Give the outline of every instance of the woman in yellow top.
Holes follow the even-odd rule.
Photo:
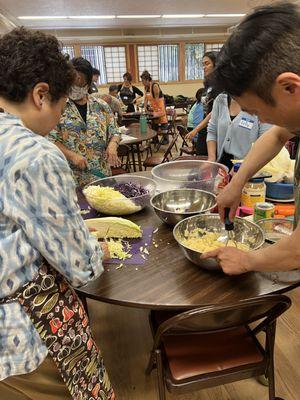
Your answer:
[[[148,71],[144,71],[141,76],[142,82],[145,88],[145,99],[144,106],[146,110],[148,105],[149,105],[152,111],[155,118],[152,123],[152,127],[153,129],[162,133],[166,132],[168,128],[168,122],[166,112],[165,102],[163,94],[161,89],[158,83],[152,81],[152,77]],[[165,133],[164,138],[162,144],[168,144],[168,135]]]

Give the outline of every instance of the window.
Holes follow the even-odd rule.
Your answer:
[[[74,47],[72,46],[63,46],[62,51],[63,54],[67,54],[70,56],[70,60],[71,59],[75,57]]]
[[[223,43],[207,43],[205,46],[205,52],[210,51],[221,51],[219,50],[223,47]]]
[[[159,80],[159,63],[158,46],[138,46],[138,64],[139,76],[141,75],[144,70],[150,71],[149,72],[154,80]]]
[[[113,82],[121,82],[123,79],[123,74],[127,71],[125,47],[121,46],[119,47],[105,47],[104,49],[105,59],[106,75],[108,83]]]
[[[127,71],[126,60],[126,54],[124,46],[117,47],[108,47],[98,46],[92,45],[94,46],[81,46],[81,55],[85,58],[91,63],[93,67],[98,69],[100,72],[99,82],[97,83],[103,84],[117,82],[121,82],[123,74]]]
[[[173,45],[165,45],[141,46],[137,46],[138,52],[138,65],[139,77],[145,69],[151,74],[153,79],[163,82],[178,81],[178,75],[179,69],[178,65],[179,53],[179,47],[177,44]]]
[[[198,44],[186,44],[185,47],[185,79],[188,80],[192,80],[203,79],[203,68],[202,61],[204,53],[204,46],[203,42]]]
[[[81,46],[81,53],[82,57],[88,60],[94,68],[97,68],[100,72],[100,76],[98,82],[99,84],[103,84],[107,83],[106,73],[105,66],[105,60],[103,46]]]

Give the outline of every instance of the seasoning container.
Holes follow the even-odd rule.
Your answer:
[[[253,215],[254,222],[256,222],[263,219],[267,219],[274,218],[275,211],[275,207],[274,204],[267,202],[259,202],[255,204],[254,209],[254,217]]]
[[[261,202],[259,203],[265,202],[266,192],[266,186],[264,182],[264,178],[260,177],[256,177],[258,178],[251,178],[244,187],[242,191],[241,201],[241,205],[249,207],[254,208],[255,204],[259,202]]]

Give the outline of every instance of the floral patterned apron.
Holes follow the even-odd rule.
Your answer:
[[[48,263],[44,262],[40,268],[37,277],[18,291],[13,296],[2,299],[0,303],[6,303],[18,300],[31,320],[54,361],[71,395],[73,400],[114,400],[115,396],[99,350],[91,334],[88,316],[82,304],[75,291],[70,286],[63,276],[53,269]]]

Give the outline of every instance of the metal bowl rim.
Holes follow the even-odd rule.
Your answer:
[[[219,214],[215,213],[212,213],[208,214],[201,214],[189,217],[181,221],[180,221],[174,226],[173,231],[173,236],[177,243],[181,246],[187,249],[195,252],[199,254],[203,254],[182,244],[176,236],[175,231],[176,228],[181,224],[191,219],[197,218],[199,215],[209,217],[213,216],[213,218],[219,217]],[[235,219],[245,221],[251,225],[253,225],[258,228],[262,235],[262,243],[256,246],[255,248],[251,249],[251,251],[258,250],[264,243],[266,239],[266,237],[265,233],[262,228],[255,223],[251,221],[247,220],[244,220],[244,218],[238,217],[236,215]]]
[[[162,178],[156,175],[155,174],[155,170],[162,166],[163,165],[168,164],[168,165],[182,162],[186,162],[189,163],[194,162],[207,163],[215,165],[222,168],[226,173],[227,175],[229,172],[229,168],[224,165],[220,163],[210,161],[202,160],[180,160],[176,161],[171,161],[167,163],[156,165],[158,166],[153,167],[151,171],[152,177],[154,177],[161,180],[169,182],[172,181],[181,183],[190,182],[188,183],[197,182],[207,181],[209,179],[203,179],[196,181],[181,180],[177,180]]]
[[[181,189],[175,189],[158,193],[152,196],[150,200],[150,205],[156,210],[169,214],[175,215],[179,215],[196,214],[194,213],[200,214],[205,213],[205,212],[214,208],[217,206],[216,199],[216,195],[208,191],[203,190],[199,189],[187,188],[183,188]],[[208,208],[201,211],[194,211],[180,212],[182,213],[177,212],[169,211],[162,209],[159,208],[154,205],[152,200],[157,196],[161,195],[164,193],[176,192],[178,191],[195,191],[209,194],[213,196],[215,201],[214,205],[213,206]]]
[[[117,175],[98,179],[87,184],[82,188],[82,193],[87,187],[91,186],[97,182],[99,182],[108,179],[113,179],[117,177],[128,177],[133,178],[131,177],[141,178],[142,180],[146,180],[154,186],[153,188],[154,192],[156,191],[157,187],[157,183],[151,178],[145,177],[145,176],[126,174],[120,174],[122,175]],[[115,201],[123,201],[127,200],[140,199],[144,197],[144,196],[148,196],[152,194],[150,192],[139,196],[129,198],[121,199],[115,199],[111,201],[117,200]],[[84,193],[83,193],[85,197],[86,197]]]

